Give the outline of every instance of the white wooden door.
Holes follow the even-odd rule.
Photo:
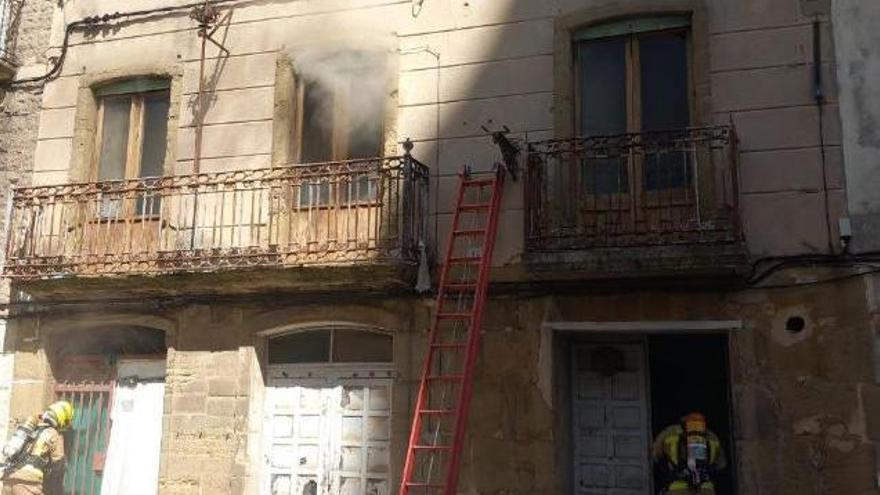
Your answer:
[[[390,495],[390,452],[391,380],[380,378],[364,379],[329,377],[321,379],[270,378],[270,385],[266,392],[264,411],[264,476],[261,493],[275,495]]]
[[[166,367],[165,360],[121,360],[117,363],[117,385],[114,391],[111,413],[112,425],[100,493],[104,495],[153,495],[158,493]]]
[[[576,345],[573,349],[572,397],[573,411],[572,418],[574,441],[574,494],[579,495],[648,495],[651,489],[649,455],[650,445],[644,346],[638,343],[616,344],[596,344]]]

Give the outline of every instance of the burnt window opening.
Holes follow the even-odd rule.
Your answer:
[[[92,169],[92,181],[113,181],[163,176],[166,157],[170,102],[169,79],[152,79],[135,79],[99,87],[95,91],[98,105],[96,141],[96,159]],[[101,206],[100,217],[111,218],[132,213],[139,216],[158,215],[161,199],[149,192],[145,192],[136,198],[131,206],[119,200],[107,200]],[[127,206],[131,211],[119,211]]]
[[[327,54],[303,54],[296,59],[294,72],[293,119],[290,155],[294,163],[306,164],[375,158],[383,155],[386,98],[388,93],[386,65],[383,54],[363,51],[346,51]],[[379,196],[379,172],[377,163],[376,169],[335,175],[319,176],[305,180],[299,190],[299,207],[322,207],[337,204],[368,203],[377,201]]]
[[[330,363],[389,363],[393,361],[393,340],[390,335],[363,330],[339,328],[324,328],[275,336],[269,339],[267,345],[267,360],[269,364],[307,364]]]
[[[114,326],[60,331],[51,335],[47,342],[47,351],[53,359],[58,360],[71,356],[97,356],[108,357],[113,356],[166,354],[166,335],[164,331],[154,328],[135,326]]]
[[[585,137],[612,136],[630,133],[646,133],[684,129],[691,125],[691,83],[690,50],[691,38],[689,17],[664,16],[649,18],[635,18],[589,27],[575,32],[573,38],[575,61],[576,127],[579,135]],[[642,160],[626,160],[619,157],[591,158],[590,168],[593,172],[584,178],[584,188],[594,194],[628,194],[633,187],[643,191],[665,190],[686,187],[692,179],[691,168],[686,155],[653,153]]]
[[[314,163],[378,157],[382,155],[384,136],[385,107],[387,94],[387,66],[382,54],[363,51],[347,51],[329,54],[306,54],[296,58],[295,67],[293,135],[291,155],[295,163]]]

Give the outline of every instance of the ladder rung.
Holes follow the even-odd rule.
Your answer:
[[[491,185],[495,183],[495,179],[474,179],[470,180],[467,180],[462,183],[466,187],[474,187],[481,186],[479,187]]]
[[[443,484],[426,483],[420,482],[407,482],[405,486],[416,488],[443,488],[446,486]]]
[[[480,210],[487,209],[491,207],[491,203],[474,203],[470,204],[461,204],[459,207],[460,210]]]
[[[452,409],[426,409],[418,412],[424,415],[450,415],[455,414],[456,410]]]
[[[453,448],[448,445],[438,445],[434,446],[426,445],[414,445],[412,448],[415,450],[450,450]]]
[[[426,378],[430,381],[458,381],[464,378],[464,374],[456,374],[452,375],[439,375],[429,376]]]
[[[466,344],[462,343],[435,343],[431,344],[432,349],[433,348],[437,348],[452,349],[462,348],[466,347]]]
[[[448,284],[444,287],[444,291],[458,292],[473,291],[477,288],[477,283],[465,283],[463,284]]]
[[[453,236],[477,236],[485,234],[486,231],[483,229],[467,229],[463,230],[459,230],[453,231]]]
[[[479,263],[482,259],[482,257],[453,257],[448,260],[450,264],[470,264]]]
[[[438,319],[469,319],[474,315],[471,313],[438,313],[437,316]]]

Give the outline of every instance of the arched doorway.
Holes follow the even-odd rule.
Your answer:
[[[261,494],[329,495],[346,494],[386,495],[390,493],[390,433],[393,356],[391,335],[369,328],[341,325],[315,327],[272,336],[266,341],[267,387],[264,401],[263,470]]]
[[[71,431],[65,435],[66,468],[62,479],[54,480],[55,493],[83,495],[154,494],[158,488],[158,479],[166,365],[165,332],[154,328],[131,325],[113,325],[100,327],[57,330],[47,334],[46,347],[53,373],[55,397],[72,402],[75,412]]]

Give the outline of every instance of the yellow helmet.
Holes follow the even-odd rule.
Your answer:
[[[65,430],[70,427],[74,413],[74,409],[70,402],[62,400],[54,403],[49,406],[44,414],[44,418],[54,423],[55,427],[60,430]]]

